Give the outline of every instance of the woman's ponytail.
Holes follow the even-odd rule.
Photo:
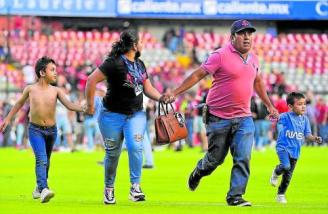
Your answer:
[[[120,40],[116,42],[113,43],[111,52],[109,53],[109,57],[115,57],[126,53],[133,48],[133,45],[138,43],[139,40],[137,32],[134,30],[124,30],[120,35]]]

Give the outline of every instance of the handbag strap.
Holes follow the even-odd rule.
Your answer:
[[[164,107],[164,103],[160,101],[158,103],[158,116],[162,115],[160,114],[161,110],[164,112],[164,115],[167,115],[167,112],[165,108]]]
[[[166,106],[166,112],[169,113],[168,105],[169,106],[170,106],[173,113],[175,113],[175,111],[173,107],[172,103],[168,103],[170,104],[166,104],[165,108]]]
[[[172,103],[166,104],[161,101],[159,101],[158,104],[158,116],[162,115],[160,114],[161,110],[165,113],[163,114],[166,115],[169,113],[169,106],[170,106],[173,113],[175,113],[175,111],[173,107]]]

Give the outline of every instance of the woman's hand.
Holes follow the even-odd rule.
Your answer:
[[[165,93],[167,94],[162,95],[159,100],[161,102],[165,103],[165,104],[169,103],[173,103],[174,102],[176,98],[173,94],[169,93]]]

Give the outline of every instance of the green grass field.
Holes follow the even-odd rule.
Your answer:
[[[328,213],[328,147],[313,148],[309,147],[303,147],[301,157],[296,167],[293,179],[287,193],[288,204],[284,205],[275,203],[276,188],[271,187],[268,182],[273,168],[277,163],[277,158],[273,149],[262,152],[254,151],[252,155],[251,168],[251,175],[245,198],[253,203],[253,207],[228,207],[225,202],[225,198],[229,185],[230,170],[232,163],[230,156],[226,159],[225,163],[221,166],[210,176],[203,178],[198,189],[194,192],[189,191],[186,184],[188,176],[198,160],[204,155],[199,152],[199,148],[185,150],[181,152],[175,152],[170,150],[158,151],[154,152],[156,165],[154,169],[143,169],[142,188],[146,195],[146,201],[137,203],[128,200],[129,185],[127,152],[123,152],[119,164],[115,190],[117,204],[106,206],[102,204],[103,190],[103,167],[96,162],[103,160],[104,152],[86,153],[81,152],[73,153],[53,153],[50,173],[49,184],[56,194],[54,198],[48,203],[42,204],[37,200],[32,199],[31,192],[35,186],[34,159],[32,151],[19,151],[12,149],[0,149],[0,213],[93,213],[178,213],[182,214],[197,213]]]

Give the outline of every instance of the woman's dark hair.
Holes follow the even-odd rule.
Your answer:
[[[38,78],[40,78],[41,75],[40,72],[43,71],[45,72],[46,68],[49,63],[52,63],[56,65],[56,63],[52,58],[45,56],[43,56],[43,57],[37,60],[35,67],[35,71]]]
[[[133,48],[133,45],[138,43],[139,39],[138,32],[137,34],[136,30],[130,29],[126,30],[124,30],[120,35],[120,40],[114,43],[113,43],[111,52],[109,54],[110,58],[112,56],[118,56],[126,53]]]

